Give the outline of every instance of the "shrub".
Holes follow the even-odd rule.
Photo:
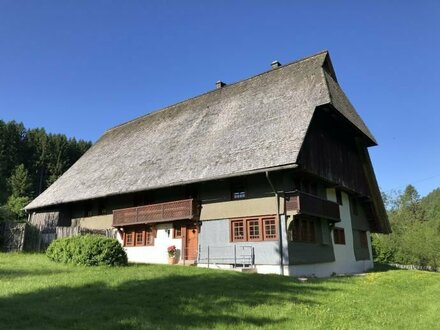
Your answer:
[[[100,265],[119,266],[127,264],[127,255],[117,240],[98,235],[92,235],[88,234],[88,235],[58,239],[52,242],[45,253],[51,260],[62,263],[72,263],[77,265],[96,266]]]

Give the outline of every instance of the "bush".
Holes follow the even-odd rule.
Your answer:
[[[117,240],[98,235],[83,235],[85,236],[80,236],[58,239],[52,242],[45,253],[51,260],[62,263],[72,263],[77,265],[96,266],[100,265],[117,266],[127,265],[127,255]]]

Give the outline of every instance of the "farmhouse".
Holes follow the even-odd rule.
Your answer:
[[[214,90],[133,120],[110,129],[59,179],[26,207],[31,224],[50,224],[58,228],[67,227],[113,230],[125,248],[131,262],[168,263],[167,246],[176,245],[178,262],[220,268],[253,267],[260,273],[327,276],[333,273],[353,273],[365,271],[373,266],[370,236],[371,232],[390,233],[390,227],[367,149],[377,144],[374,137],[353,107],[339,85],[327,51],[284,65],[274,61],[268,71],[230,85],[218,82]]]

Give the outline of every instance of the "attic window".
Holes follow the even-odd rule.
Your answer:
[[[238,182],[240,183],[233,183],[231,187],[231,199],[233,200],[237,200],[246,198],[246,191],[245,184],[242,182]]]

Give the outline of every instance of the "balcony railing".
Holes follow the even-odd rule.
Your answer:
[[[295,211],[299,214],[303,214],[313,216],[324,218],[335,221],[340,221],[340,216],[339,205],[334,202],[320,198],[320,197],[299,191],[295,191],[286,195],[286,211]]]
[[[186,200],[181,200],[163,203],[160,203],[142,206],[122,209],[113,210],[113,226],[117,227],[129,225],[163,222],[178,220],[193,220],[197,213],[197,206],[194,199],[184,199]]]

